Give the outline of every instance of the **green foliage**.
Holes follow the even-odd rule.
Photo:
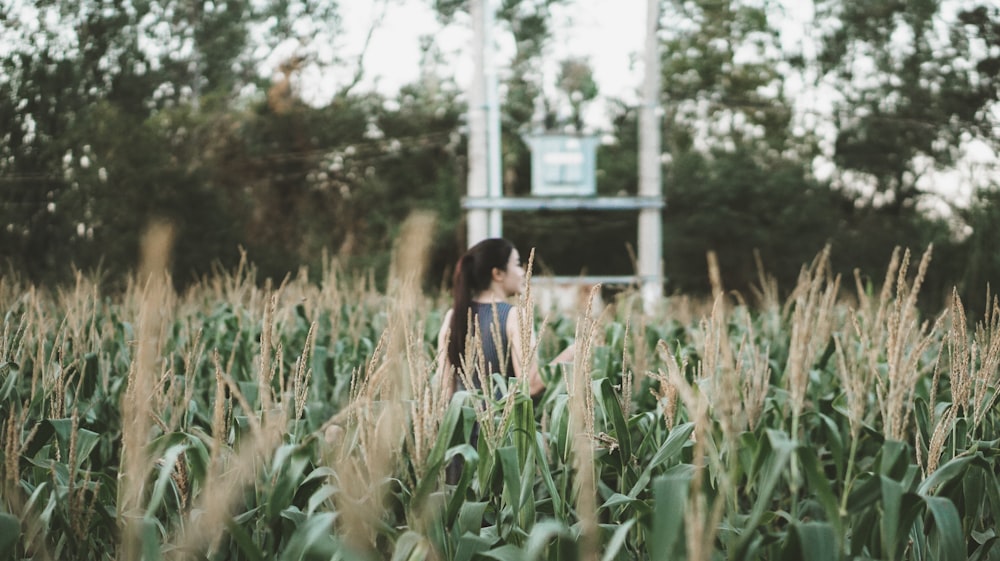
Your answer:
[[[824,46],[818,60],[821,71],[841,81],[838,111],[835,160],[840,170],[858,173],[876,186],[871,198],[897,212],[916,203],[923,194],[923,186],[917,182],[929,163],[938,168],[950,166],[962,155],[968,142],[975,138],[997,149],[988,108],[999,99],[995,55],[989,53],[997,44],[996,27],[1000,13],[984,6],[971,6],[954,16],[948,16],[942,1],[928,0],[917,2],[875,2],[865,3],[830,1],[818,3],[817,10],[825,23]]]
[[[142,332],[142,290],[106,299],[84,278],[74,291],[56,295],[0,284],[4,313],[0,391],[4,491],[0,514],[0,551],[15,558],[43,555],[64,559],[121,558],[132,526],[143,558],[174,558],[181,551],[211,559],[445,558],[452,559],[576,559],[593,553],[603,559],[814,558],[929,559],[993,559],[997,554],[996,513],[1000,511],[1000,421],[994,406],[977,422],[958,399],[962,357],[945,353],[936,377],[914,377],[913,407],[904,408],[906,442],[885,436],[885,379],[875,377],[873,386],[844,386],[845,372],[891,372],[892,348],[876,334],[897,324],[890,316],[875,322],[873,305],[903,311],[902,322],[919,320],[903,292],[853,309],[836,303],[823,318],[844,355],[810,358],[801,417],[790,417],[788,388],[801,316],[774,306],[755,310],[735,303],[689,322],[637,315],[626,296],[603,317],[585,361],[586,383],[567,394],[567,368],[542,367],[548,391],[535,402],[519,394],[494,400],[492,392],[460,392],[437,408],[405,396],[433,371],[433,341],[441,316],[426,299],[414,302],[361,287],[328,271],[322,287],[298,277],[272,296],[255,290],[251,272],[212,278],[165,305],[157,359],[144,473],[123,473],[124,401],[137,376],[136,329]],[[543,364],[559,348],[545,342],[573,338],[574,322],[558,316],[541,335]],[[121,513],[120,476],[146,481],[139,512]],[[593,453],[594,513],[581,501],[580,445]],[[728,379],[764,383],[759,418],[744,417],[753,397],[725,388]],[[935,356],[965,331],[933,331],[926,353]],[[998,325],[988,320],[976,336],[989,364]],[[465,460],[459,481],[446,485],[443,470],[457,456]],[[589,551],[581,533],[591,515],[596,522],[596,551]],[[593,431],[580,441],[572,431],[580,414],[589,418]],[[409,389],[395,399],[375,391],[395,382]],[[382,431],[396,399],[401,399],[403,417]],[[261,440],[254,423],[278,428],[274,441]],[[466,443],[474,422],[484,427],[476,449]],[[205,497],[218,497],[224,517],[213,519]],[[392,346],[398,336],[409,341],[405,359]],[[986,370],[977,375],[994,388],[998,372]],[[230,500],[222,490],[227,480],[239,482]],[[275,375],[262,384],[262,365],[270,363]],[[858,397],[876,411],[851,409]],[[379,463],[383,444],[395,460]],[[764,370],[747,361],[755,354],[763,360]],[[890,286],[909,285],[904,272]],[[930,372],[934,357],[916,365]],[[261,392],[273,392],[271,410]]]

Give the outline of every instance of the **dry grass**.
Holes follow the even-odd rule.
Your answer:
[[[153,224],[142,239],[142,264],[137,282],[143,285],[139,308],[136,351],[122,405],[122,456],[119,481],[118,519],[123,531],[123,546],[120,552],[122,559],[138,559],[140,554],[139,529],[138,523],[143,513],[143,499],[150,462],[146,449],[153,425],[153,401],[155,397],[157,376],[162,367],[164,326],[169,319],[171,289],[166,271],[173,239],[173,230],[169,225]]]
[[[572,376],[567,381],[567,392],[569,399],[570,421],[570,432],[573,436],[572,445],[575,480],[576,510],[580,525],[580,559],[595,560],[599,558],[598,543],[597,492],[594,458],[595,426],[595,408],[590,366],[594,343],[598,328],[598,318],[593,317],[592,305],[588,304],[583,317],[576,325],[576,340],[578,345],[582,343],[582,348],[577,348],[574,358]],[[588,303],[594,301],[593,297],[600,285],[593,287]]]
[[[836,324],[834,313],[839,287],[839,276],[831,281],[828,277],[830,249],[828,245],[808,268],[804,268],[800,274],[798,283],[789,300],[793,305],[791,320],[791,334],[787,363],[785,367],[784,381],[789,393],[790,410],[793,428],[798,426],[798,418],[804,409],[810,370],[817,361],[827,345]]]

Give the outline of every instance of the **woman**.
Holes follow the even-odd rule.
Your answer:
[[[518,250],[506,239],[494,238],[480,242],[468,250],[459,261],[454,275],[453,306],[445,315],[438,337],[438,349],[442,348],[447,341],[447,351],[441,354],[439,373],[453,372],[445,381],[453,390],[464,387],[463,379],[471,379],[476,387],[493,373],[527,379],[529,391],[532,397],[540,395],[545,388],[540,376],[536,354],[530,348],[531,357],[525,361],[521,327],[515,307],[505,301],[523,290],[525,275]],[[465,365],[466,343],[471,318],[471,325],[478,327],[483,360],[489,371],[479,372],[479,364]],[[527,338],[533,348],[535,339],[533,329]],[[464,373],[459,370],[469,366],[473,371]]]

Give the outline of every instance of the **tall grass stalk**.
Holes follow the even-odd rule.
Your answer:
[[[869,364],[874,373],[876,393],[886,438],[900,441],[905,440],[907,427],[917,381],[927,373],[928,365],[922,362],[923,355],[935,340],[935,334],[946,315],[942,314],[933,325],[926,321],[920,323],[917,305],[917,296],[927,271],[933,249],[930,245],[922,256],[916,275],[911,286],[907,281],[906,275],[909,262],[909,251],[905,250],[897,277],[895,300],[885,313],[884,348],[878,353],[875,348],[869,354]],[[885,373],[880,372],[879,355],[885,356]]]
[[[594,457],[595,435],[594,421],[595,409],[593,390],[591,382],[591,360],[598,321],[593,315],[592,303],[600,285],[596,285],[591,292],[584,315],[576,326],[576,342],[583,347],[578,348],[574,356],[572,375],[567,385],[570,413],[570,434],[572,434],[573,468],[575,476],[576,510],[580,525],[580,559],[595,560],[599,557],[598,545],[597,492]]]
[[[153,423],[152,403],[156,389],[156,372],[163,347],[164,322],[168,321],[170,288],[166,271],[173,239],[173,228],[164,224],[153,224],[142,239],[142,265],[138,281],[144,285],[141,300],[135,358],[129,373],[128,384],[122,405],[122,455],[119,480],[118,520],[123,532],[121,559],[138,559],[140,555],[139,528],[150,460],[145,450]]]

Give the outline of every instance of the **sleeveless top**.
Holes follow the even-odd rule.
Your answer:
[[[510,377],[514,376],[513,366],[510,360],[510,349],[506,325],[510,313],[514,306],[506,302],[488,303],[472,302],[470,308],[481,335],[481,342],[484,362],[489,370],[485,375],[489,376],[493,373],[498,373]],[[476,387],[480,387],[479,375],[472,375],[473,381]],[[458,387],[464,387],[460,376],[457,376]],[[499,334],[499,341],[493,336]],[[496,314],[496,319],[494,319],[494,305]]]

